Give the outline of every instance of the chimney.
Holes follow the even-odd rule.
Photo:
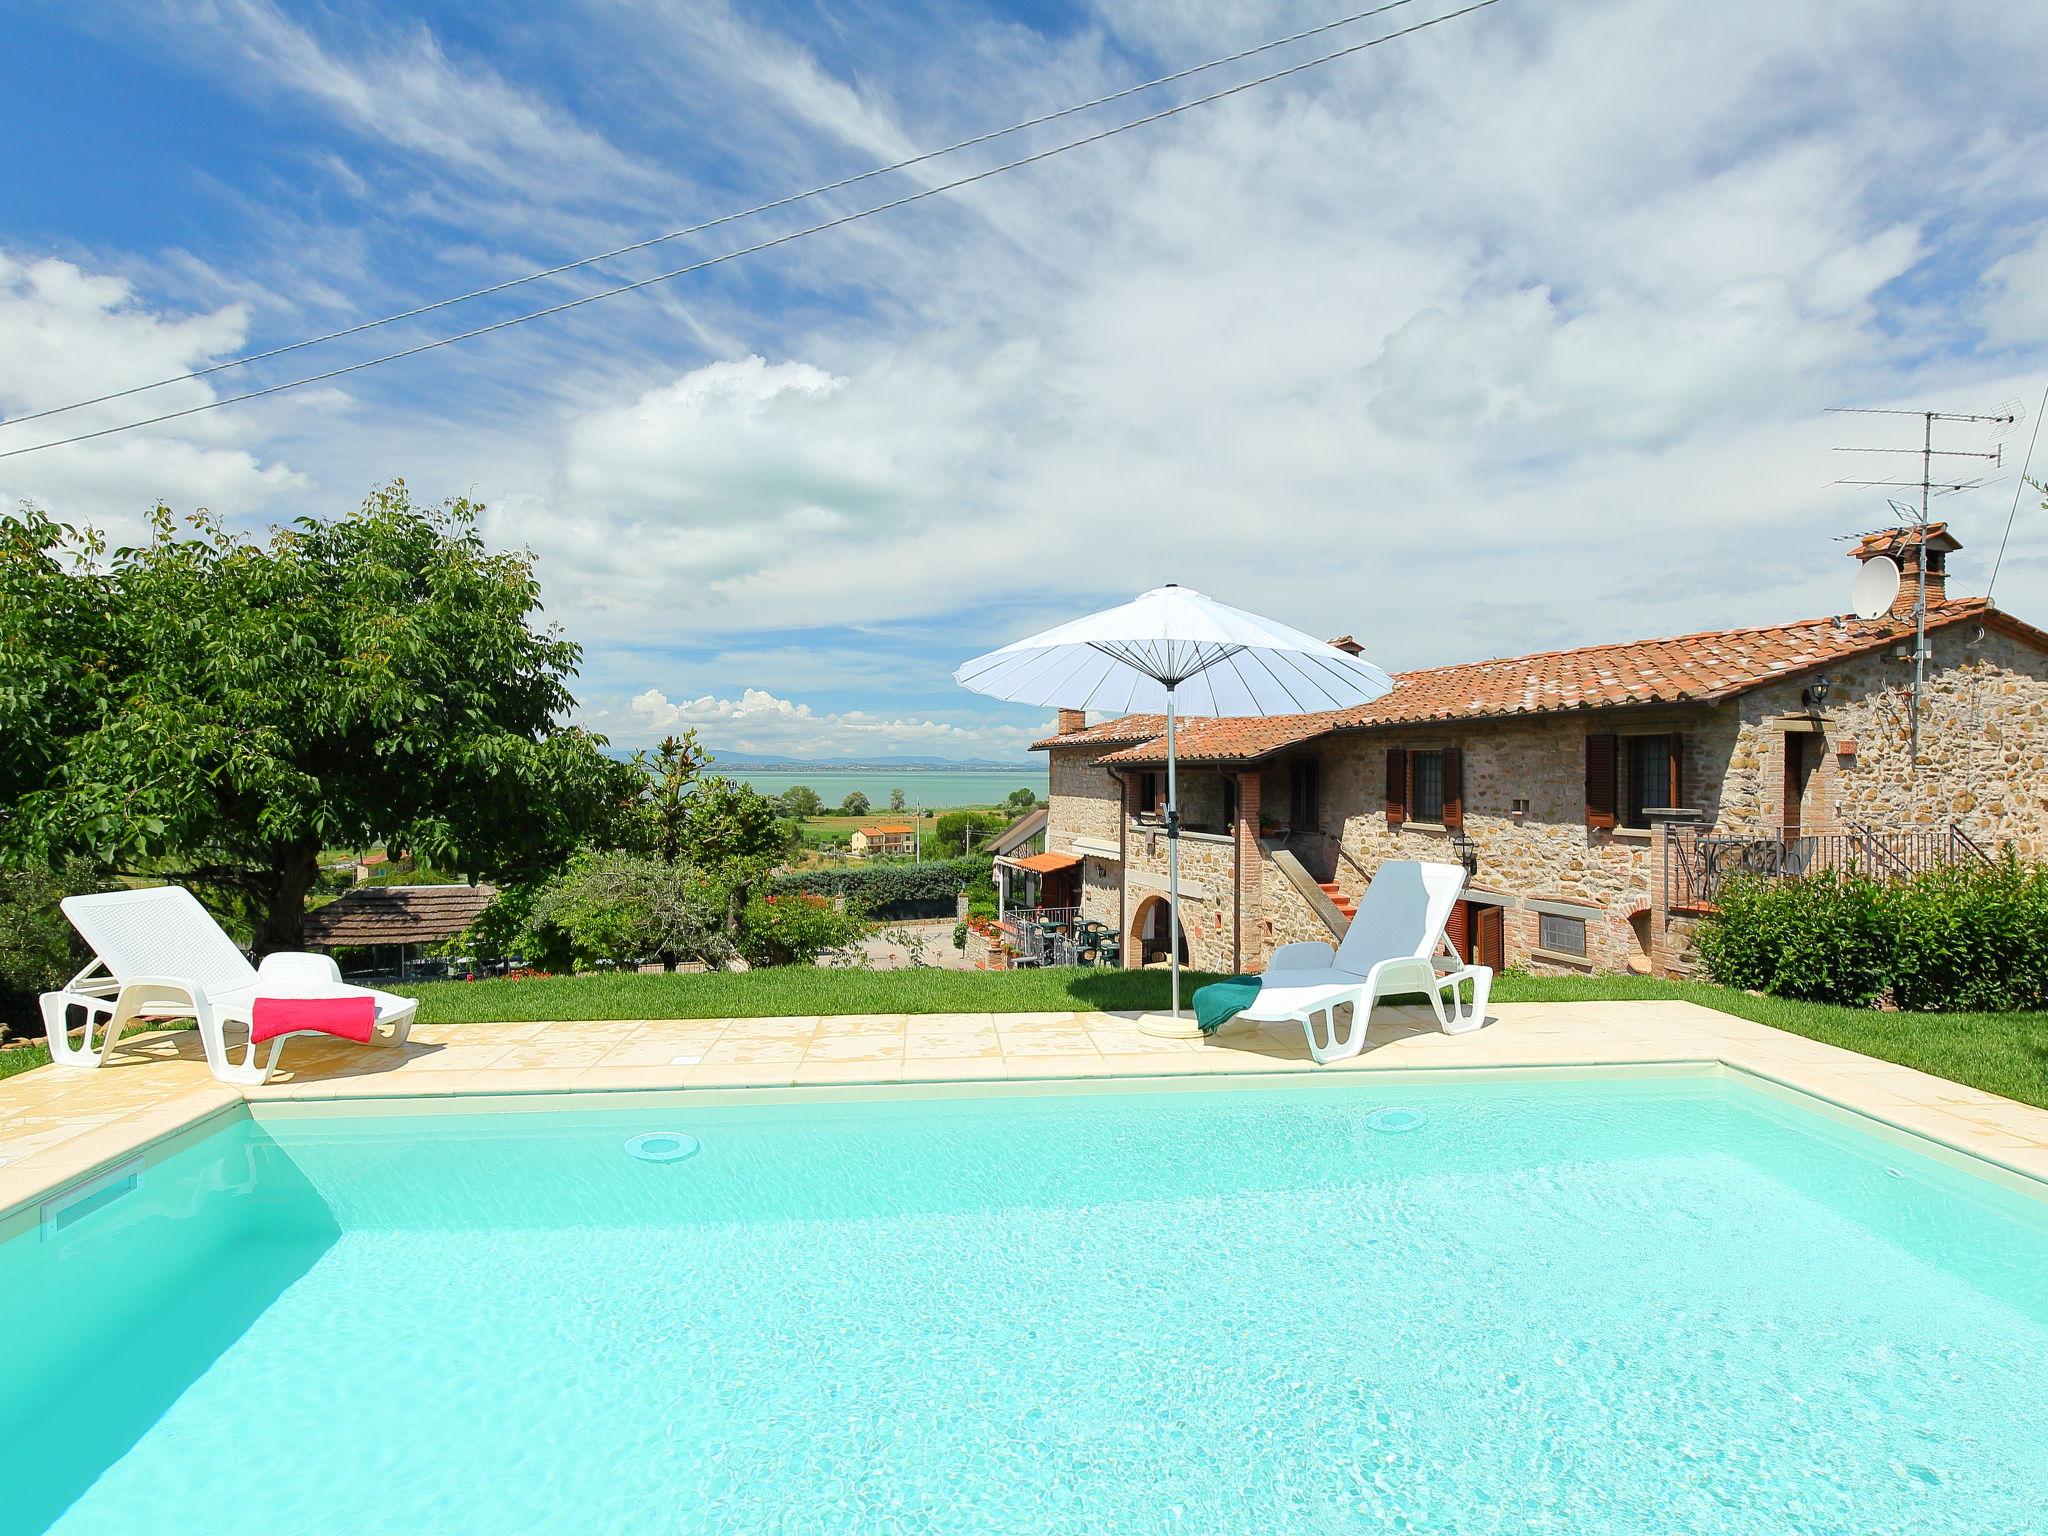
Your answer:
[[[1062,708],[1057,711],[1055,733],[1063,736],[1080,732],[1086,728],[1087,720],[1086,710],[1067,708]]]
[[[1334,648],[1353,656],[1361,656],[1363,649],[1363,645],[1349,634],[1329,639],[1326,643]]]
[[[1900,589],[1890,611],[1892,619],[1910,622],[1914,614],[1920,587],[1920,530],[1916,527],[1899,527],[1865,535],[1849,553],[1861,563],[1880,557],[1890,558],[1900,569]],[[1925,560],[1926,601],[1931,606],[1945,601],[1946,555],[1962,547],[1941,521],[1927,524]]]

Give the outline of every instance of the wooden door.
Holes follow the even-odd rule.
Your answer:
[[[1467,901],[1460,901],[1454,905],[1446,927],[1446,932],[1451,944],[1461,958],[1467,963],[1472,963],[1473,959],[1471,919],[1474,905]]]
[[[1784,769],[1781,828],[1784,839],[1789,843],[1802,835],[1803,801],[1813,765],[1808,743],[1812,739],[1805,733],[1786,732],[1784,736]]]

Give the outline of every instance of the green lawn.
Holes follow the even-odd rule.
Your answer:
[[[930,970],[871,972],[793,967],[752,973],[594,975],[526,981],[445,982],[400,989],[421,999],[421,1022],[718,1018],[864,1013],[1023,1012],[1159,1009],[1169,1000],[1166,973],[1049,969],[994,973]],[[1532,977],[1510,972],[1498,977],[1493,996],[1500,1002],[1681,999],[2048,1108],[2048,1014],[1894,1014],[1760,997],[1706,984],[1635,977]],[[32,1048],[0,1052],[0,1078],[41,1065],[47,1051]],[[1183,999],[1210,976],[1190,972],[1183,975]]]

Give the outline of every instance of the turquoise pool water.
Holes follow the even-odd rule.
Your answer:
[[[68,1533],[949,1532],[1553,1532],[1584,1536],[2015,1536],[2042,1531],[2048,1502],[2048,1222],[2039,1203],[1719,1079],[1385,1085],[1357,1081],[1221,1090],[293,1121],[234,1125],[148,1170],[140,1187],[61,1228],[0,1245],[0,1292],[13,1302],[0,1381],[0,1525]],[[695,1137],[694,1155],[644,1162],[626,1144],[645,1131]]]

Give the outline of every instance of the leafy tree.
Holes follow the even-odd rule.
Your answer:
[[[925,848],[930,857],[950,858],[962,855],[972,846],[979,846],[1009,826],[1010,818],[1001,813],[969,810],[956,810],[939,815],[925,841]]]
[[[856,790],[846,796],[840,808],[840,814],[851,817],[864,817],[871,813],[871,802],[865,794]]]
[[[641,807],[647,823],[647,842],[656,856],[672,865],[684,854],[684,837],[688,821],[688,803],[712,757],[699,743],[693,728],[680,737],[666,737],[652,754],[637,752],[632,760],[645,779]]]
[[[1006,808],[1014,813],[1030,811],[1037,803],[1035,792],[1029,788],[1018,788],[1009,794],[1004,803]]]
[[[146,544],[105,554],[99,537],[29,510],[0,520],[0,776],[13,810],[0,819],[0,853],[20,863],[74,852],[126,871],[160,874],[212,888],[247,911],[259,953],[302,944],[304,904],[323,845],[398,847],[464,875],[512,878],[548,867],[593,830],[615,823],[638,789],[632,768],[605,755],[601,739],[562,724],[581,650],[554,630],[533,627],[540,600],[530,552],[492,552],[476,529],[481,508],[465,500],[421,508],[396,480],[340,520],[302,519],[255,541],[200,513],[183,524],[159,506]]]
[[[0,1033],[35,1034],[40,1024],[34,995],[60,986],[84,964],[88,953],[57,905],[64,896],[105,888],[108,883],[83,861],[72,861],[59,868],[36,866],[0,870],[0,1027]]]
[[[797,785],[786,789],[779,797],[781,812],[785,817],[798,818],[814,817],[823,814],[824,806],[821,797],[813,790],[806,786]]]
[[[794,893],[756,893],[744,909],[739,938],[740,951],[752,967],[811,963],[823,954],[848,950],[871,930],[871,925],[853,908],[842,910],[823,897]]]
[[[635,853],[617,851],[580,853],[534,898],[526,922],[545,948],[558,941],[577,966],[602,961],[625,965],[656,957],[671,972],[685,959],[721,967],[735,950],[727,927],[731,893],[717,877],[701,869]]]
[[[899,788],[891,788],[889,795],[889,807],[891,811],[900,812],[906,808],[906,799],[905,792]]]
[[[782,818],[777,803],[746,784],[723,776],[702,780],[683,805],[681,824],[686,859],[703,867],[714,869],[735,863],[767,866],[787,856],[797,841],[794,829]]]

